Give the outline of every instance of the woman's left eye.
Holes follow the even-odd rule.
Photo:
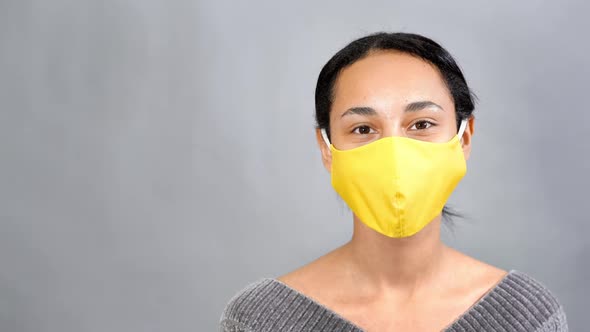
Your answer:
[[[429,128],[434,125],[432,122],[424,120],[423,120],[415,123],[410,129],[413,130],[424,130]]]
[[[374,132],[374,130],[370,127],[366,125],[363,125],[356,127],[353,129],[353,133],[364,135],[370,134]]]

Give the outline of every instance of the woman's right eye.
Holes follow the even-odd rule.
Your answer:
[[[352,132],[358,134],[365,135],[373,133],[372,130],[372,128],[366,125],[362,125],[362,126],[355,127]]]

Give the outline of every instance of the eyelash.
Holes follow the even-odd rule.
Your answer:
[[[415,122],[410,128],[410,130],[425,130],[430,128],[434,126],[436,126],[436,124],[430,121],[426,120],[422,120]],[[357,133],[355,132],[361,128],[369,128],[369,129],[374,131],[374,129],[367,125],[363,125],[352,128],[354,129],[350,132],[355,133],[361,135],[367,135],[372,133],[365,134],[361,134],[360,132]],[[411,129],[413,128],[418,124],[424,124],[424,123],[428,124],[428,127],[427,128],[419,129]]]
[[[425,130],[430,128],[434,126],[436,126],[436,124],[430,121],[426,120],[422,120],[415,122],[410,128],[410,130]],[[429,125],[427,128],[419,129],[411,129],[413,128],[418,124],[423,124],[421,123],[425,123]]]
[[[361,135],[367,135],[372,133],[370,132],[366,134],[356,133],[357,130],[361,128],[368,128],[373,131],[374,131],[374,129],[367,125],[361,125],[356,127],[350,132],[353,133]]]

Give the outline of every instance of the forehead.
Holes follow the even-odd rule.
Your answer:
[[[350,106],[369,105],[377,108],[391,109],[418,100],[430,100],[437,103],[444,104],[448,107],[453,105],[452,98],[440,72],[435,66],[419,58],[405,53],[388,51],[376,51],[359,60],[342,70],[336,81],[334,88],[334,95],[333,110],[342,112]]]

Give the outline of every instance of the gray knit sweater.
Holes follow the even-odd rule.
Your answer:
[[[284,331],[296,332],[305,331],[336,331],[359,332],[364,330],[308,297],[276,279],[264,278],[244,288],[231,299],[223,312],[220,323],[220,332],[251,332]],[[555,331],[564,332],[568,331],[566,316],[562,307],[557,300],[546,287],[536,280],[520,271],[511,270],[503,279],[468,310],[455,320],[445,331],[457,332],[494,331],[529,331],[544,332]]]

